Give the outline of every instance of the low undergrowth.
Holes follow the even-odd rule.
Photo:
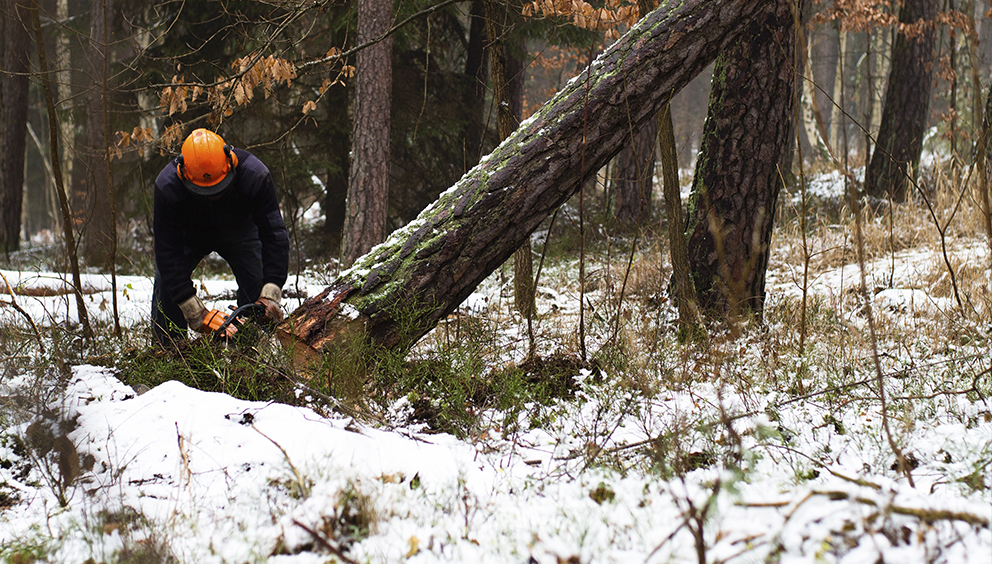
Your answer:
[[[174,349],[148,347],[147,329],[136,327],[116,338],[106,326],[89,342],[74,328],[40,322],[38,334],[15,320],[2,328],[0,348],[5,359],[0,376],[0,512],[25,504],[31,488],[49,492],[60,513],[124,484],[93,484],[104,454],[76,451],[73,412],[63,396],[78,364],[101,364],[138,394],[170,381],[247,400],[301,405],[372,428],[413,433],[426,442],[445,432],[474,447],[479,457],[495,465],[518,456],[535,474],[508,487],[537,518],[527,537],[503,521],[508,547],[487,544],[486,549],[524,562],[527,548],[566,533],[547,524],[562,516],[540,513],[567,486],[581,490],[581,502],[561,510],[577,539],[556,561],[589,561],[581,543],[643,535],[645,556],[684,562],[685,556],[752,555],[754,560],[776,561],[798,556],[834,562],[871,543],[925,547],[937,562],[968,534],[987,535],[989,522],[970,512],[932,511],[897,496],[909,490],[926,502],[931,490],[965,500],[987,500],[992,483],[992,440],[973,438],[992,421],[992,393],[987,246],[958,224],[953,241],[935,234],[918,202],[864,212],[868,235],[867,303],[856,264],[850,212],[840,203],[807,218],[805,243],[798,218],[782,210],[768,273],[768,292],[762,316],[712,321],[698,339],[681,338],[668,292],[668,249],[661,237],[602,237],[588,244],[581,280],[575,255],[554,251],[543,258],[535,318],[523,320],[512,306],[511,272],[499,270],[477,290],[482,299],[450,316],[406,355],[349,345],[330,352],[309,372],[295,373],[289,358],[266,333],[225,345],[199,338]],[[497,492],[480,493],[461,482],[434,492],[409,475],[326,476],[286,455],[286,467],[263,496],[276,522],[300,507],[302,539],[285,532],[260,549],[256,560],[314,552],[346,562],[378,538],[401,539],[389,558],[433,552],[438,558],[481,545],[474,530],[497,518]],[[88,511],[90,521],[78,524],[106,562],[172,562],[184,560],[152,519],[127,503]],[[8,562],[51,561],[61,545],[39,529],[4,545],[0,558]],[[781,517],[778,532],[737,533],[734,526]],[[788,528],[805,518],[801,510],[820,500],[821,518],[798,533]],[[572,248],[580,234],[561,226],[546,230],[561,248]],[[959,212],[963,223],[979,218],[972,206]],[[408,522],[433,530],[429,538]],[[575,524],[589,513],[597,520]]]

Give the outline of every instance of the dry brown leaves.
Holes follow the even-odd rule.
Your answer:
[[[526,17],[565,18],[571,21],[573,25],[585,29],[603,32],[607,40],[614,40],[618,38],[622,27],[631,27],[640,17],[636,6],[624,0],[607,0],[604,6],[600,8],[596,8],[583,0],[537,0],[524,5],[522,15]]]

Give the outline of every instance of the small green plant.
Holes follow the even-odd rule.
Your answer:
[[[100,509],[91,525],[92,532],[98,536],[118,534],[122,542],[122,547],[115,552],[113,561],[117,564],[171,564],[180,562],[172,553],[164,539],[160,537],[152,523],[140,512],[129,506],[123,506],[115,510]]]
[[[0,559],[7,564],[31,564],[37,562],[45,562],[50,551],[48,547],[42,542],[35,543],[20,541],[9,542],[7,546],[0,547]]]
[[[328,537],[336,539],[345,547],[366,538],[374,532],[378,518],[372,498],[361,490],[356,483],[350,481],[339,493],[337,502],[331,515],[324,517],[322,521],[322,530]]]
[[[600,482],[597,487],[590,491],[589,497],[598,504],[601,505],[605,503],[610,503],[614,501],[616,496],[615,492],[608,485],[603,482]]]
[[[289,401],[292,397],[293,380],[281,357],[266,358],[253,347],[244,348],[237,346],[225,347],[208,339],[198,339],[180,347],[172,348],[157,347],[135,350],[125,354],[118,366],[121,381],[135,388],[152,388],[164,382],[174,380],[201,390],[219,392],[250,401]]]

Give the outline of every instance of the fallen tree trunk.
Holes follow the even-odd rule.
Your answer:
[[[484,279],[506,261],[547,216],[577,192],[583,181],[596,173],[629,142],[629,134],[657,115],[675,94],[708,65],[731,42],[757,13],[775,6],[768,0],[688,0],[667,2],[645,17],[467,174],[409,224],[391,234],[386,241],[358,260],[321,293],[307,300],[279,326],[279,339],[299,357],[318,355],[356,337],[393,350],[405,350],[453,311]]]

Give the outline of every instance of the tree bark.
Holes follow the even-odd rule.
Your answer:
[[[469,33],[466,58],[465,74],[475,80],[475,88],[470,91],[465,91],[467,96],[463,103],[472,108],[471,119],[467,129],[465,144],[465,161],[470,166],[474,165],[481,158],[486,129],[485,111],[487,90],[486,85],[488,73],[487,59],[485,51],[486,39],[486,31],[485,14],[482,1],[472,1],[470,16]]]
[[[510,89],[511,76],[508,69],[511,65],[504,44],[503,37],[505,30],[503,21],[507,16],[505,6],[501,8],[495,0],[484,0],[484,6],[487,36],[489,40],[488,48],[492,77],[493,103],[496,108],[497,122],[497,134],[501,142],[512,134],[520,120],[522,109],[520,102],[512,99]],[[536,310],[531,247],[528,237],[514,253],[514,304],[518,312],[525,318],[530,318]],[[520,85],[520,77],[516,76],[517,84]],[[522,94],[522,88],[518,88],[518,93]],[[512,67],[521,67],[518,63]]]
[[[349,167],[350,139],[350,125],[345,114],[329,116],[328,128],[332,132],[325,137],[328,163],[325,176],[325,190],[323,205],[325,215],[324,232],[328,240],[329,248],[341,249],[346,215]],[[330,87],[324,95],[329,107],[345,108],[348,102],[348,88],[341,83]]]
[[[837,60],[831,97],[833,101],[830,113],[830,146],[836,151],[835,156],[840,159],[844,159],[841,152],[846,144],[846,134],[847,120],[842,111],[847,105],[846,100],[846,91],[848,44],[848,38],[849,32],[843,28],[840,21],[836,21]]]
[[[62,214],[62,226],[68,264],[73,280],[73,288],[79,321],[82,326],[84,338],[88,340],[92,337],[92,331],[84,301],[72,219],[59,161],[58,128],[55,100],[49,74],[46,52],[37,0],[31,0],[29,9],[38,57],[39,70],[48,114],[50,150],[50,159]]]
[[[349,265],[385,238],[388,209],[388,195],[390,143],[390,118],[392,79],[392,36],[358,52],[356,62],[352,157],[350,167],[346,217],[343,235],[342,263]],[[392,20],[392,2],[388,0],[359,0],[357,38],[358,44],[378,38],[388,31]]]
[[[653,178],[655,171],[655,158],[658,139],[658,120],[650,120],[633,137],[631,142],[621,151],[615,160],[613,179],[615,198],[615,210],[613,218],[616,226],[622,230],[630,232],[640,229],[651,217],[652,203]]]
[[[865,193],[876,198],[904,199],[910,182],[907,175],[918,167],[928,114],[934,62],[935,28],[937,9],[936,0],[904,0],[898,19],[901,24],[910,24],[917,33],[913,38],[904,33],[898,33],[892,49],[891,66],[878,136],[865,176]]]
[[[73,74],[78,65],[73,65],[70,35],[74,31],[60,25],[52,43],[54,58],[53,68],[56,79],[55,89],[53,93],[56,99],[65,101],[74,100],[73,91]],[[76,112],[71,108],[59,112],[59,129],[64,149],[61,159],[62,174],[64,178],[69,180],[71,185],[76,185],[73,181],[80,175],[74,169],[77,151],[76,134]],[[56,0],[56,18],[60,21],[70,21],[69,0]],[[56,212],[58,208],[57,204],[51,207],[53,216],[57,216]],[[54,191],[49,191],[49,197],[54,196]]]
[[[777,0],[758,18],[753,19],[738,41],[717,59],[707,120],[704,126],[703,140],[690,197],[687,230],[689,261],[700,308],[712,317],[733,317],[745,311],[761,314],[764,298],[764,283],[776,202],[781,183],[779,167],[788,142],[793,115],[796,56],[796,30],[789,0]]]
[[[992,169],[992,86],[990,86],[986,100],[984,111],[983,124],[976,145],[976,165],[978,169],[978,175],[979,193],[981,201],[981,207],[983,214],[983,222],[990,252],[989,259],[992,268],[992,197],[989,192],[991,184]]]
[[[107,160],[107,140],[105,136],[106,96],[104,80],[109,49],[107,29],[108,15],[113,13],[112,0],[90,0],[91,25],[87,54],[88,67],[91,87],[87,95],[85,174],[86,211],[81,239],[83,254],[88,265],[99,267],[109,267],[114,259],[111,255],[116,249],[116,242],[113,194]]]
[[[3,49],[1,59],[3,67],[0,85],[0,171],[0,252],[8,252],[19,250],[23,196],[24,164],[27,128],[28,94],[28,63],[30,43],[26,25],[27,15],[23,8],[19,9],[15,0],[9,0],[4,3],[0,20],[3,32]]]
[[[663,190],[670,245],[670,255],[672,266],[672,290],[679,315],[678,322],[680,333],[686,337],[694,336],[702,320],[698,311],[697,301],[688,262],[688,251],[684,234],[685,223],[682,206],[678,166],[673,123],[669,104],[658,116],[657,125],[660,162],[663,173]]]
[[[666,4],[645,17],[529,119],[477,166],[410,223],[393,233],[386,242],[361,258],[318,295],[310,298],[278,327],[282,343],[304,358],[355,338],[395,350],[405,350],[455,309],[487,276],[505,262],[550,213],[576,193],[583,181],[591,177],[629,141],[631,127],[637,129],[657,115],[670,99],[721,52],[768,2],[764,0],[684,0],[676,5]]]

